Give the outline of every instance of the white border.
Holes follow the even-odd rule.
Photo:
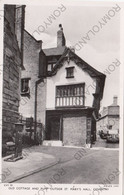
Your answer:
[[[67,6],[71,4],[71,6],[75,6],[75,5],[79,4],[79,6],[111,6],[112,3],[116,3],[120,5],[122,9],[121,12],[121,30],[120,28],[121,36],[120,34],[121,40],[120,38],[121,44],[121,50],[120,57],[121,61],[120,80],[120,97],[121,101],[120,116],[121,114],[120,121],[120,129],[121,129],[120,133],[120,137],[123,138],[123,109],[124,89],[124,81],[123,79],[124,69],[124,22],[123,17],[124,19],[124,1],[114,1],[112,0],[108,2],[107,0],[101,1],[91,1],[93,0],[88,1],[84,1],[80,0],[76,1],[68,0],[64,1],[62,0],[61,2],[57,0],[9,0],[0,0],[0,10],[4,9],[3,8],[3,4],[17,4],[36,5],[56,5],[62,3]],[[121,139],[120,144],[120,154],[119,158],[120,162],[120,172],[121,170],[120,178],[119,187],[115,187],[112,185],[113,187],[108,189],[110,190],[101,192],[102,195],[106,194],[107,195],[113,194],[118,195],[116,194],[121,195],[122,193],[122,187],[123,181],[122,183],[123,169],[123,139]],[[4,195],[5,194],[22,194],[22,193],[27,195],[27,191],[30,195],[32,194],[34,195],[34,194],[38,195],[37,192],[33,191],[28,192],[30,191],[14,190],[7,190],[8,187],[3,184],[0,184],[0,194]],[[2,59],[3,53],[3,39],[1,39],[0,42],[0,52],[1,50],[0,59],[0,63],[3,63],[3,57]],[[15,186],[13,187],[22,186],[28,186],[32,187],[32,184],[8,184],[8,186]],[[3,21],[0,21],[0,33],[2,36],[3,38]],[[84,186],[92,189],[94,187],[98,187],[98,185],[84,185],[83,183],[82,187]],[[75,186],[77,187],[81,185],[71,185],[63,184],[61,185],[56,185],[59,186],[65,186],[63,187],[70,186]],[[86,192],[81,191],[83,192],[78,191],[77,193],[80,194],[83,194],[90,195],[90,194]],[[49,193],[49,192],[45,194],[58,194],[57,190],[52,192]],[[33,186],[38,186],[40,187],[44,185],[42,184],[33,184]],[[0,87],[0,99],[2,99],[2,91]],[[2,83],[2,75],[0,78],[0,83]],[[0,109],[0,118],[2,117],[2,113]],[[64,194],[68,194],[65,192],[59,192],[59,194],[63,193]],[[2,103],[0,100],[0,106],[2,109]],[[73,192],[72,192],[68,192],[71,194],[77,194]],[[0,133],[0,137],[2,141],[1,135]],[[97,195],[95,192],[94,195]],[[91,195],[92,195],[94,193],[91,193]],[[52,184],[53,186],[55,185],[53,184]],[[0,148],[1,150],[1,145]],[[42,194],[41,192],[40,195]]]

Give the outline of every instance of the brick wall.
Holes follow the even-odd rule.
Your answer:
[[[74,115],[76,116],[65,115],[63,118],[63,139],[64,145],[68,145],[83,146],[86,142],[86,117],[84,116],[78,116]]]
[[[3,142],[5,142],[6,141],[8,136],[13,132],[15,123],[18,122],[19,112],[18,112],[20,96],[20,92],[19,88],[20,85],[19,80],[20,76],[21,56],[19,49],[14,27],[15,23],[15,7],[14,5],[8,6],[10,5],[5,5],[5,9],[4,28],[4,51],[3,70],[3,103],[2,112],[3,116],[2,120],[3,130],[2,128],[3,134],[2,132],[3,138]]]

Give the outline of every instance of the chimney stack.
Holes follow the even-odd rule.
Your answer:
[[[63,31],[62,25],[60,24],[59,23],[59,28],[60,28],[58,32],[57,33],[57,47],[60,47],[65,46],[66,42],[65,37]]]
[[[116,106],[117,106],[117,102],[118,98],[119,97],[115,96],[113,98],[113,105]]]
[[[16,5],[15,18],[15,31],[17,38],[18,43],[20,51],[22,50],[23,40],[24,33],[25,19],[25,7],[27,6],[23,5]]]
[[[23,57],[24,41],[24,35],[25,19],[25,7],[27,6],[23,5],[16,5],[15,14],[15,33],[17,38],[18,44],[21,54],[21,65],[23,69]]]

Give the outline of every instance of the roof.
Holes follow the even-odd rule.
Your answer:
[[[49,76],[52,76],[56,74],[59,69],[63,66],[63,62],[68,59],[73,60],[82,70],[87,72],[91,77],[99,78],[100,82],[100,99],[102,99],[104,86],[105,82],[106,75],[105,75],[102,73],[98,71],[91,66],[82,59],[77,55],[69,48],[66,47],[63,53],[60,58],[57,62],[55,66]]]
[[[33,35],[32,35],[25,29],[24,28],[24,32],[29,35],[32,39],[39,43],[42,43],[44,41],[40,40],[36,40]]]
[[[50,48],[51,49],[47,48],[49,49],[43,49],[43,53],[44,52],[46,56],[53,56],[62,55],[64,52],[66,48],[66,46],[61,46],[63,47]]]
[[[88,72],[91,77],[95,77],[100,76],[105,78],[106,76],[102,73],[98,71],[87,63],[77,55],[69,48],[66,47],[64,53],[63,51],[62,55],[56,64],[52,72],[53,74],[57,72],[56,71],[63,65],[63,60],[66,60],[66,56],[68,56],[71,60],[75,61],[76,64],[81,67],[84,71]]]

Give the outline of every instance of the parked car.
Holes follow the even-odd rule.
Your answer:
[[[100,136],[102,139],[106,139],[108,134],[107,132],[103,132],[101,129],[99,136],[100,134]]]
[[[119,135],[117,134],[109,134],[108,136],[107,134],[107,139],[105,140],[109,143],[119,143]]]

